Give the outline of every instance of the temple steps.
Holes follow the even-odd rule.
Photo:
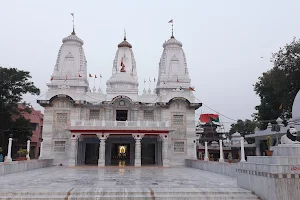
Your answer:
[[[137,200],[145,199],[146,200],[171,200],[175,199],[182,200],[225,200],[229,199],[234,200],[255,200],[260,199],[249,191],[239,188],[160,188],[156,187],[148,188],[129,188],[115,187],[113,188],[73,188],[69,190],[60,188],[61,189],[50,189],[34,189],[34,188],[23,190],[15,190],[11,191],[7,189],[6,191],[0,190],[0,200],[17,199],[44,200],[48,200],[52,199],[57,200],[68,200],[66,199],[75,200],[101,199],[106,200],[122,200],[126,199]]]

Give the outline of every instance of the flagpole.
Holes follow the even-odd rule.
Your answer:
[[[94,76],[94,89],[95,87],[95,80],[96,78]]]

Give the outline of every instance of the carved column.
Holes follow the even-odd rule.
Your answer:
[[[43,157],[43,139],[41,139],[40,148],[40,152],[39,159],[42,159]]]
[[[168,135],[166,134],[161,134],[160,136],[162,140],[162,154],[163,166],[168,167],[169,165],[168,150]]]
[[[219,162],[224,162],[223,149],[222,140],[219,140],[220,150],[220,155]]]
[[[205,154],[204,161],[209,161],[208,154],[208,142],[205,142]]]
[[[106,139],[107,139],[109,135],[107,134],[97,134],[98,137],[100,141],[99,152],[98,166],[105,166],[105,153]]]
[[[12,142],[13,141],[12,136],[10,136],[8,146],[8,152],[6,157],[5,158],[5,162],[12,162],[11,154]]]
[[[75,166],[76,164],[77,151],[78,143],[78,139],[80,135],[79,136],[74,134],[71,135],[71,140],[70,149],[69,153],[68,166]]]
[[[135,166],[141,166],[141,141],[144,135],[140,134],[134,134],[133,136],[135,140]]]
[[[28,140],[27,141],[27,150],[26,159],[29,160],[30,160],[30,155],[29,157],[30,149],[30,142],[32,141]]]
[[[105,120],[108,121],[114,121],[112,120],[111,119],[110,114],[111,108],[107,107],[106,106],[105,113]]]
[[[138,121],[138,111],[140,110],[136,109],[133,109],[133,119],[130,120],[133,121]]]
[[[241,148],[241,158],[240,162],[246,162],[245,157],[244,142],[244,137],[242,137],[240,138]]]

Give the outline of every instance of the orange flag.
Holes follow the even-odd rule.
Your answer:
[[[89,76],[89,77],[93,77],[90,73]]]

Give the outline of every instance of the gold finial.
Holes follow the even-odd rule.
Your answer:
[[[124,40],[126,40],[126,30],[124,28]]]
[[[74,13],[71,13],[73,19],[72,20],[73,26],[73,30],[71,34],[74,35],[75,35],[75,24],[74,17]]]

